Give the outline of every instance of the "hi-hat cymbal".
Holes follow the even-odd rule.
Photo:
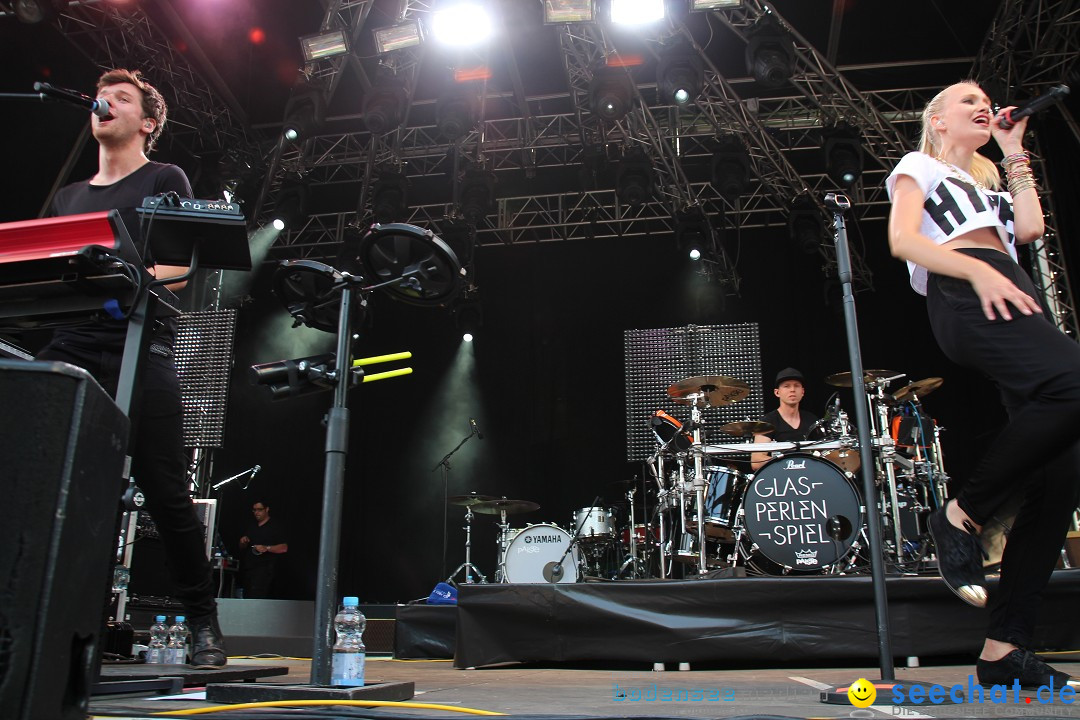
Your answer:
[[[699,400],[704,400],[704,406],[715,407],[731,404],[743,399],[749,395],[750,388],[747,382],[732,377],[722,376],[697,376],[682,380],[668,387],[667,392],[670,398],[678,404],[693,404]]]
[[[911,383],[892,394],[892,401],[896,403],[901,403],[906,402],[912,399],[916,396],[920,397],[924,397],[938,388],[943,384],[943,379],[939,377],[929,377]]]
[[[726,433],[737,436],[746,436],[762,434],[774,431],[775,427],[771,424],[763,421],[748,421],[742,421],[730,422],[720,427],[720,431]]]
[[[447,503],[451,505],[464,506],[474,506],[480,503],[493,501],[500,499],[494,496],[486,495],[475,493],[470,493],[465,495],[459,495],[447,497]]]
[[[531,501],[507,499],[503,498],[478,503],[472,506],[474,513],[497,515],[503,512],[507,514],[517,514],[534,511],[540,508],[539,504]]]
[[[864,369],[864,384],[871,384],[904,377],[904,374],[895,371],[879,369]],[[825,382],[830,385],[837,387],[853,387],[852,377],[852,373],[848,371],[830,375],[825,378]]]

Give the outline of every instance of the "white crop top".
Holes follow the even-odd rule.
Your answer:
[[[978,228],[989,227],[996,229],[1009,255],[1016,261],[1013,203],[1010,193],[981,189],[971,176],[958,168],[951,167],[922,152],[910,152],[903,157],[886,180],[887,190],[891,201],[897,177],[905,174],[915,180],[925,196],[920,231],[936,244],[941,245]],[[927,269],[908,260],[911,287],[920,294],[926,295]]]

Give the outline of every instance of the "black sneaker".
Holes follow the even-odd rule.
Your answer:
[[[987,602],[987,592],[982,562],[985,554],[978,536],[955,527],[947,520],[945,506],[931,513],[928,520],[928,527],[936,548],[939,573],[952,592],[969,604],[978,607],[985,607]]]
[[[1016,649],[997,661],[989,661],[981,659],[977,660],[977,678],[982,685],[1004,685],[1011,686],[1017,679],[1023,688],[1034,689],[1043,686],[1049,686],[1052,681],[1056,689],[1069,685],[1080,688],[1079,683],[1066,673],[1054,669],[1027,649]]]
[[[216,614],[210,615],[198,618],[191,618],[189,625],[192,641],[191,650],[191,665],[197,668],[218,668],[226,665],[227,659],[225,652],[223,635]]]

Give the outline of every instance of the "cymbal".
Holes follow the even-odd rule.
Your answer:
[[[750,388],[747,382],[732,377],[722,376],[697,376],[682,380],[668,387],[667,392],[670,398],[678,404],[693,404],[697,398],[704,398],[706,406],[713,407],[727,405],[743,399],[749,395]]]
[[[905,374],[894,371],[879,369],[864,369],[864,384],[871,384],[885,380],[903,377]],[[852,376],[850,371],[832,374],[826,377],[825,382],[830,385],[837,387],[853,387]]]
[[[447,497],[447,503],[451,505],[464,506],[474,506],[480,503],[493,501],[500,499],[494,496],[486,495],[475,493],[470,493],[465,495],[459,495]]]
[[[478,503],[472,506],[474,512],[481,514],[486,514],[497,515],[503,512],[510,514],[517,514],[534,511],[540,508],[539,504],[531,501],[507,499],[503,498]]]
[[[902,403],[910,400],[916,396],[923,397],[940,387],[943,383],[943,379],[939,377],[929,377],[911,383],[892,394],[892,401],[896,403]]]
[[[720,427],[720,431],[726,433],[737,436],[747,436],[768,433],[776,429],[772,424],[762,421],[742,421],[730,422]]]

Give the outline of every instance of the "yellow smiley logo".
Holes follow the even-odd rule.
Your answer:
[[[874,685],[864,678],[860,678],[849,686],[847,693],[849,700],[853,706],[860,708],[865,708],[873,704],[876,698],[876,689]]]

